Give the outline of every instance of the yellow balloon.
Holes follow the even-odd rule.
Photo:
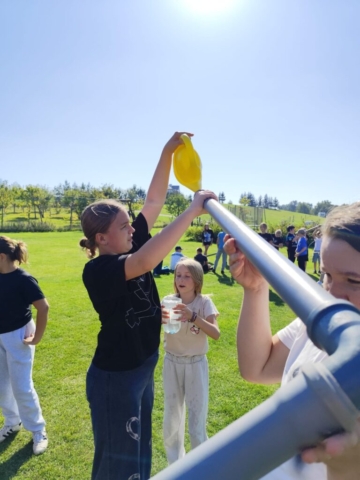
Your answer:
[[[173,167],[175,176],[180,183],[195,192],[201,188],[202,174],[202,167],[200,157],[193,147],[191,140],[186,134],[182,134],[181,138],[185,144],[179,146],[174,153],[173,160]]]

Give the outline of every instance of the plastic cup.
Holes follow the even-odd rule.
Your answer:
[[[168,319],[166,324],[163,324],[164,332],[171,334],[175,334],[180,330],[181,326],[181,322],[179,320],[182,314],[175,313],[173,309],[180,303],[181,303],[181,299],[173,296],[169,296],[163,298],[162,302],[161,302],[165,309],[169,311],[170,318]]]

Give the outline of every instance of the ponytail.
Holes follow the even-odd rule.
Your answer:
[[[26,263],[28,258],[27,246],[24,242],[11,239],[5,236],[0,236],[0,253],[7,255],[12,262],[17,261],[19,264]]]

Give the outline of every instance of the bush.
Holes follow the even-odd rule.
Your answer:
[[[19,222],[17,223],[6,223],[1,229],[2,232],[45,232],[56,231],[56,227],[53,224],[45,222]]]
[[[189,227],[185,234],[185,237],[190,241],[202,242],[201,241],[201,235],[204,229],[203,225],[194,225],[190,227]],[[220,231],[222,231],[222,227],[216,223],[210,223],[209,221],[209,228],[213,230],[214,234],[214,243],[216,243],[217,236]]]

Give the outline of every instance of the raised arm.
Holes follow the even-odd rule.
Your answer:
[[[276,383],[281,380],[289,350],[279,339],[276,335],[272,336],[270,325],[269,308],[269,291],[267,283],[257,270],[245,256],[236,246],[235,240],[227,236],[224,249],[229,256],[230,271],[233,277],[244,289],[244,297],[239,319],[237,334],[237,345],[239,369],[242,377],[251,382],[266,384]]]
[[[149,231],[151,230],[162,209],[165,202],[168,187],[170,170],[171,169],[172,155],[179,145],[184,144],[180,137],[184,133],[191,137],[193,134],[185,132],[175,132],[168,142],[165,144],[148,190],[142,213],[147,221]]]
[[[193,201],[189,207],[170,224],[146,243],[135,253],[127,257],[125,264],[125,272],[127,280],[137,277],[153,269],[174,247],[186,230],[190,225],[192,220],[198,216],[207,213],[203,206],[206,199],[211,198],[217,200],[217,196],[213,192],[201,190],[196,193]]]

